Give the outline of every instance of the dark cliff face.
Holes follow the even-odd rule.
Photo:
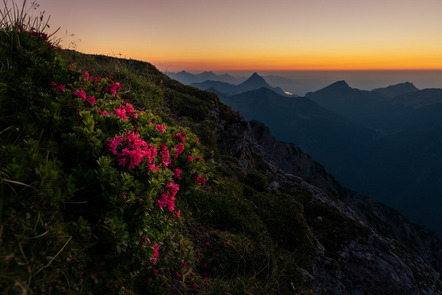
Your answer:
[[[305,193],[298,198],[304,209],[304,216],[313,235],[317,240],[310,266],[302,270],[305,282],[316,294],[442,294],[442,287],[439,274],[433,267],[441,269],[441,242],[430,232],[410,223],[393,209],[370,200],[344,188],[329,175],[322,166],[315,162],[294,145],[276,141],[267,127],[256,121],[249,122],[239,114],[236,122],[227,122],[219,118],[217,106],[213,107],[212,117],[217,125],[217,140],[220,147],[228,153],[240,159],[241,169],[238,173],[245,173],[250,169],[256,169],[267,176],[269,191],[283,191],[297,195],[301,189]]]
[[[308,182],[330,193],[336,198],[344,202],[357,214],[357,218],[370,227],[380,235],[392,238],[398,241],[416,252],[429,263],[439,272],[442,272],[442,242],[430,231],[423,227],[410,222],[398,212],[390,207],[374,201],[369,198],[360,195],[342,186],[327,172],[323,166],[313,160],[298,147],[291,143],[285,143],[277,141],[272,135],[268,127],[257,121],[251,121],[250,126],[253,133],[254,139],[258,142],[277,164],[279,168],[292,174],[301,177]]]

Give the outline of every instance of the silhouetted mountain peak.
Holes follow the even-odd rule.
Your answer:
[[[413,83],[409,82],[403,82],[405,83],[401,83],[394,85],[389,86],[385,88],[379,88],[372,90],[372,92],[381,94],[382,95],[388,98],[392,98],[398,96],[414,92],[419,91],[419,89],[415,87]]]
[[[340,81],[338,81],[332,84],[325,88],[330,89],[351,89],[351,88],[346,81],[342,80]]]
[[[255,89],[263,87],[267,87],[270,88],[271,86],[266,82],[264,78],[255,72],[255,73],[252,74],[247,80],[237,86],[250,88],[252,89]]]

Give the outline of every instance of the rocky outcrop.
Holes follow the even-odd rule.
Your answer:
[[[238,159],[242,170],[255,169],[267,176],[269,185],[268,191],[284,190],[296,196],[301,191],[308,192],[309,198],[303,202],[307,223],[313,233],[317,233],[318,241],[309,267],[302,270],[305,283],[317,294],[442,294],[442,286],[439,273],[431,266],[440,267],[440,241],[430,232],[410,223],[398,213],[389,207],[374,202],[343,187],[317,163],[292,144],[278,142],[272,137],[268,128],[259,122],[249,122],[239,114],[235,120],[223,120],[219,113],[219,105],[214,105],[212,117],[217,125],[217,142],[224,151]],[[316,214],[315,208],[322,208],[322,212],[330,212],[329,216]],[[266,165],[256,165],[256,157],[262,158]]]

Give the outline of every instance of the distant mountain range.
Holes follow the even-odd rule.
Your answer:
[[[183,84],[189,85],[193,83],[198,83],[203,82],[209,80],[222,82],[227,83],[236,84],[244,81],[244,77],[235,77],[231,75],[226,73],[227,74],[218,75],[211,71],[207,71],[197,74],[193,74],[186,71],[181,71],[176,73],[172,72],[166,72],[166,76],[167,75]]]
[[[201,73],[195,74],[185,71],[175,73],[173,72],[165,72],[168,76],[184,84],[193,86],[203,90],[214,88],[219,90],[222,89],[230,95],[237,94],[244,91],[241,88],[240,92],[232,86],[237,86],[240,84],[253,77],[256,78],[254,82],[257,86],[249,87],[246,91],[256,89],[263,87],[273,87],[269,85],[273,85],[276,88],[283,88],[290,87],[294,84],[293,80],[284,77],[273,75],[261,76],[256,73],[252,74],[249,78],[241,76],[233,76],[227,73],[220,75],[210,71],[206,71]],[[285,95],[293,95],[289,92],[287,93],[281,89],[275,91]]]
[[[277,87],[273,87],[266,82],[264,78],[259,75],[255,72],[245,81],[237,85],[227,83],[218,81],[213,81],[209,80],[201,83],[194,83],[190,85],[199,89],[210,91],[216,93],[221,96],[226,97],[261,88],[266,88],[271,90],[280,95],[289,95],[284,92],[281,88]]]
[[[295,143],[321,163],[343,184],[378,201],[391,205],[416,222],[425,225],[442,237],[442,230],[439,226],[442,222],[439,212],[442,203],[442,89],[429,89],[419,90],[413,84],[408,82],[368,91],[351,88],[345,81],[339,81],[317,91],[308,93],[305,97],[284,97],[269,86],[246,91],[247,87],[229,86],[217,84],[216,92],[225,103],[244,114],[246,118],[260,121],[269,126],[273,133],[279,140]],[[246,83],[246,85],[258,85],[263,81],[254,74],[251,80],[259,83]],[[209,83],[198,85],[210,86]]]

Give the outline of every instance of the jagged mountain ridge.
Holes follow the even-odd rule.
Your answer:
[[[419,89],[415,87],[413,83],[407,82],[403,82],[405,83],[400,83],[395,85],[391,85],[384,88],[377,88],[372,90],[372,92],[381,94],[382,95],[387,98],[392,98],[397,96],[406,94],[414,92],[419,90]]]
[[[235,85],[218,81],[212,81],[208,80],[201,83],[192,83],[191,86],[195,87],[202,90],[207,90],[216,93],[221,96],[232,96],[241,93],[262,88],[267,88],[279,94],[284,96],[286,95],[282,89],[278,87],[273,87],[266,82],[266,80],[255,72],[248,79],[241,83],[237,85]]]
[[[202,72],[198,74],[193,74],[186,71],[181,71],[176,73],[172,72],[166,72],[165,74],[183,84],[189,85],[193,83],[198,83],[203,82],[208,80],[224,82],[225,83],[238,84],[243,78],[238,78],[226,73],[221,75],[215,74],[214,72],[208,71]]]

